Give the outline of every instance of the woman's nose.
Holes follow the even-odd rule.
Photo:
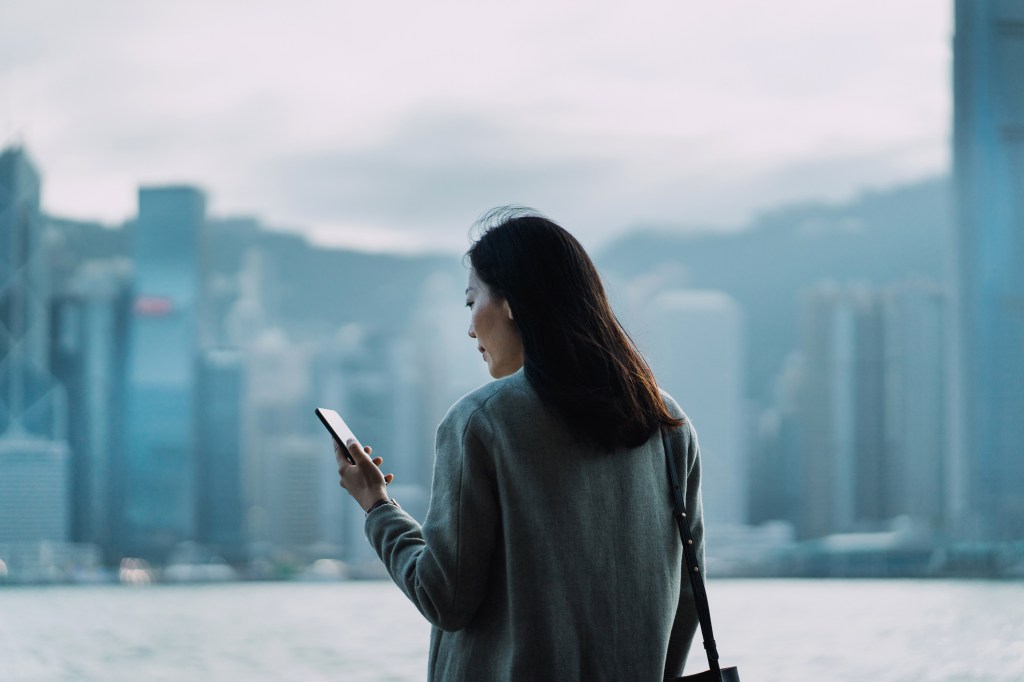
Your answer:
[[[473,338],[477,338],[474,327],[471,323],[468,329],[468,333],[469,337]]]

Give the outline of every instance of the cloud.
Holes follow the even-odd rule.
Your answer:
[[[307,220],[387,224],[427,230],[465,218],[468,211],[482,210],[497,204],[579,201],[584,195],[609,182],[616,172],[612,160],[595,151],[589,154],[548,147],[545,153],[545,142],[522,131],[503,129],[489,122],[459,114],[444,115],[429,113],[412,119],[378,143],[359,148],[282,156],[260,170],[261,190],[281,204],[296,207]]]
[[[715,3],[653,1],[590,6],[523,0],[515,8],[453,0],[395,5],[321,0],[148,3],[108,0],[70,4],[54,0],[9,0],[0,8],[0,141],[18,131],[42,166],[46,207],[53,212],[114,220],[132,215],[138,183],[191,182],[207,187],[214,211],[254,213],[326,239],[404,243],[463,244],[465,224],[487,207],[512,201],[535,205],[599,240],[629,224],[686,221],[733,225],[760,207],[821,192],[834,196],[883,179],[901,180],[942,170],[948,132],[948,7],[939,12],[931,0],[909,0],[897,9],[884,0],[837,5],[811,0]]]
[[[281,156],[254,170],[257,192],[275,213],[288,212],[313,230],[320,241],[411,250],[426,248],[456,250],[464,248],[467,228],[481,212],[496,205],[523,204],[540,209],[596,245],[633,225],[722,226],[737,225],[756,212],[785,202],[815,199],[843,200],[862,190],[921,177],[944,167],[946,160],[941,144],[926,138],[865,149],[842,144],[787,159],[740,160],[719,154],[715,142],[687,137],[582,134],[562,135],[529,130],[460,112],[422,111],[381,137],[347,148]]]

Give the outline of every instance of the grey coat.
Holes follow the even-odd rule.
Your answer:
[[[432,625],[428,680],[655,680],[681,674],[697,623],[687,574],[682,570],[682,547],[672,515],[672,504],[660,433],[636,449],[602,452],[580,442],[542,402],[521,371],[469,393],[451,408],[438,429],[431,501],[423,527],[396,506],[380,506],[366,519],[365,532],[394,581]],[[700,459],[696,435],[688,422],[670,436],[680,476],[685,478],[685,497],[700,561],[703,568],[703,523],[700,498]],[[685,417],[675,401],[662,393],[673,415]]]

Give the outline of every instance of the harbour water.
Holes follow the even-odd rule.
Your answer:
[[[382,580],[326,583],[247,583],[200,585],[7,587],[0,589],[0,680],[6,682],[253,681],[411,681],[425,678],[429,627],[395,587]],[[916,681],[1024,681],[1024,582],[870,580],[718,580],[708,585],[717,638],[725,664],[738,665],[745,680]],[[707,666],[699,642],[694,646],[687,672],[695,672]]]

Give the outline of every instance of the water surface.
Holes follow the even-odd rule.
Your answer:
[[[0,588],[0,679],[6,682],[251,681],[409,681],[425,679],[429,627],[395,587],[387,582],[350,582],[342,583],[253,583],[132,588],[117,586]],[[955,581],[725,580],[710,583],[709,591],[717,639],[725,663],[739,665],[744,680],[816,680],[997,681],[1024,680],[1024,583]],[[706,668],[701,646],[696,642],[687,672]]]

